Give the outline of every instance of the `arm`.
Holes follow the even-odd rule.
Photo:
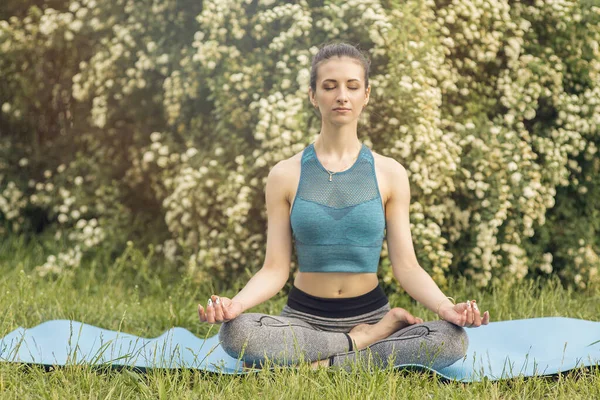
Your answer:
[[[391,160],[386,175],[390,177],[391,192],[386,204],[387,239],[390,260],[392,264],[393,274],[405,291],[413,298],[435,313],[458,325],[471,325],[486,324],[489,319],[489,313],[485,314],[482,320],[479,312],[476,308],[467,310],[469,304],[465,303],[454,305],[445,295],[429,275],[419,264],[415,254],[410,228],[409,210],[410,198],[410,187],[407,173],[404,167],[394,160]]]
[[[292,244],[291,228],[289,217],[289,204],[286,198],[286,185],[289,181],[289,177],[281,161],[272,168],[267,178],[265,194],[268,221],[266,255],[262,268],[252,277],[241,291],[230,300],[224,297],[219,298],[213,294],[205,312],[202,306],[198,306],[199,317],[202,322],[214,323],[232,319],[243,312],[271,298],[281,290],[287,281],[290,272]],[[215,301],[214,306],[211,301]]]

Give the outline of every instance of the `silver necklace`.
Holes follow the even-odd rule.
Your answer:
[[[360,154],[360,149],[359,151],[359,155],[358,153],[356,157],[354,157],[350,163],[340,171],[336,171],[336,172],[328,170],[323,165],[323,167],[327,172],[329,175],[329,182],[332,182],[332,178],[334,174],[345,171],[347,166],[351,164],[357,159]],[[362,143],[361,145],[361,150],[362,148]]]

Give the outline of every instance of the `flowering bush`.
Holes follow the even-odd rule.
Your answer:
[[[495,279],[513,282],[528,275],[556,273],[579,288],[598,282],[600,162],[596,155],[600,137],[600,8],[589,2],[561,1],[528,3],[497,0],[380,1],[280,2],[265,0],[179,0],[62,1],[7,7],[0,17],[0,133],[0,218],[7,232],[51,230],[71,245],[72,251],[49,257],[39,273],[63,273],[77,267],[81,256],[99,246],[123,247],[129,238],[155,243],[167,260],[177,261],[198,279],[214,276],[225,278],[262,266],[266,236],[264,188],[268,171],[279,161],[299,152],[319,134],[320,122],[307,102],[310,62],[320,44],[335,37],[361,46],[372,57],[372,100],[363,115],[358,138],[381,154],[395,158],[407,168],[412,185],[411,228],[420,264],[442,285],[449,274],[464,273],[479,287]],[[385,244],[381,260],[383,281],[394,286]]]

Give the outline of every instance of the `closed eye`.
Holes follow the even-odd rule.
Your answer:
[[[355,87],[351,87],[348,89],[353,90],[357,90],[360,88]],[[327,91],[333,90],[336,88],[323,88]]]

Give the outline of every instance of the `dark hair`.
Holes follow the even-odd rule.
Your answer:
[[[317,70],[320,63],[334,57],[347,57],[352,58],[358,61],[362,64],[364,70],[365,88],[369,86],[368,77],[371,63],[367,56],[356,47],[350,44],[342,42],[337,43],[329,43],[324,45],[313,58],[312,63],[310,79],[310,86],[314,93],[316,90]]]

